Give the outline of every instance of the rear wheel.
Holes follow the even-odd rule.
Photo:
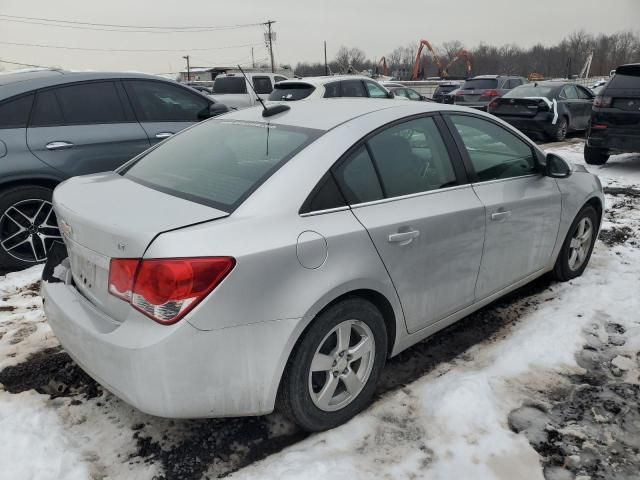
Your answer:
[[[0,266],[16,269],[25,268],[45,261],[49,248],[54,241],[61,238],[51,203],[52,189],[35,185],[24,185],[11,188],[0,193]]]
[[[577,215],[569,230],[557,259],[554,269],[554,277],[560,281],[567,281],[582,275],[589,261],[596,239],[599,222],[598,214],[594,208],[590,205],[584,207]]]
[[[601,165],[605,164],[608,160],[610,156],[606,150],[592,147],[585,145],[584,152],[584,157],[587,164],[594,165]]]
[[[568,130],[569,125],[566,117],[561,117],[558,122],[556,129],[553,135],[553,139],[557,141],[563,141],[566,137]]]
[[[350,298],[333,305],[318,315],[293,352],[283,378],[279,394],[279,406],[287,416],[304,429],[311,431],[320,431],[333,428],[347,421],[366,407],[371,399],[378,379],[386,360],[387,338],[383,317],[377,308],[368,301],[358,298]]]

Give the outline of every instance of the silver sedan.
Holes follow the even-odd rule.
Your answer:
[[[467,108],[430,103],[359,99],[334,99],[292,103],[275,114],[256,108],[231,113],[192,127],[138,156],[115,172],[72,178],[55,189],[53,203],[64,242],[55,245],[44,270],[42,291],[46,315],[60,342],[81,367],[112,392],[143,411],[164,417],[202,417],[259,415],[271,412],[277,404],[306,430],[321,430],[339,426],[367,406],[386,359],[548,271],[563,282],[584,273],[601,223],[603,192],[598,178],[552,154],[547,155],[515,129],[492,116]]]

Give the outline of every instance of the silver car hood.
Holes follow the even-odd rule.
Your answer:
[[[138,258],[142,256],[150,242],[160,233],[193,224],[228,216],[227,212],[189,201],[146,187],[116,173],[111,172],[72,178],[58,186],[54,191],[53,202],[59,225],[64,238],[107,257],[121,257]]]

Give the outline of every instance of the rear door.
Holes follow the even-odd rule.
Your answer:
[[[478,301],[546,267],[550,262],[558,231],[561,209],[561,197],[556,181],[539,173],[533,148],[526,142],[505,128],[485,118],[463,114],[447,114],[446,118],[459,145],[468,170],[472,176],[474,190],[486,208],[486,232],[481,266],[475,293]]]
[[[147,136],[135,118],[124,93],[117,81],[96,81],[73,84],[42,90],[37,92],[29,126],[27,130],[27,144],[32,153],[45,163],[69,176],[113,170],[150,146]]]
[[[581,115],[579,125],[577,128],[582,129],[586,129],[590,118],[593,102],[594,95],[585,88],[579,85],[575,86],[577,92],[581,108]]]
[[[367,230],[388,271],[400,298],[409,332],[415,332],[473,303],[475,284],[481,259],[485,225],[484,208],[470,185],[465,183],[464,173],[455,148],[441,136],[438,126],[441,119],[437,116],[424,116],[392,125],[371,137],[352,151],[345,159],[334,168],[334,173],[354,214]]]
[[[575,86],[571,85],[565,85],[559,95],[559,97],[565,104],[570,115],[569,124],[569,129],[579,129],[581,128],[583,112],[583,105],[578,96]]]
[[[166,82],[150,80],[136,80],[124,80],[126,91],[139,121],[146,133],[149,141],[152,145],[167,138],[180,131],[208,117],[208,110],[211,103],[206,97],[186,88]]]

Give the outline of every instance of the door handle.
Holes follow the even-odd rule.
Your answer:
[[[159,139],[165,139],[170,137],[174,135],[174,133],[172,132],[158,132],[160,133],[156,133],[155,137]]]
[[[407,245],[412,242],[415,238],[419,237],[420,233],[418,230],[413,230],[411,231],[394,233],[389,235],[388,240],[391,243],[397,243],[401,246]]]
[[[496,221],[503,221],[510,217],[512,213],[511,211],[498,211],[500,212],[492,213],[491,216],[491,220]]]
[[[51,150],[62,150],[71,148],[75,145],[74,144],[69,142],[63,141],[54,141],[46,144],[46,149]]]

